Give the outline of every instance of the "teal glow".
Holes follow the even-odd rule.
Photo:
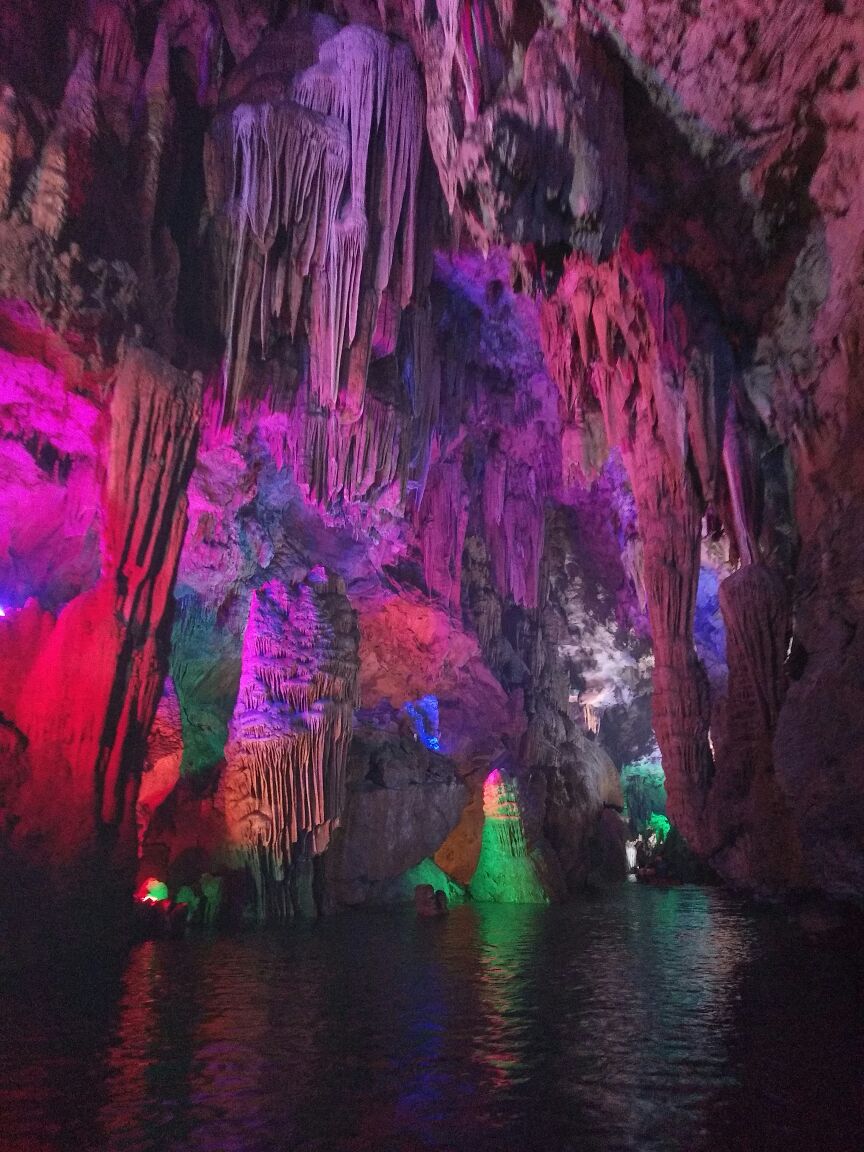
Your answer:
[[[646,758],[624,766],[621,771],[621,784],[624,801],[623,815],[631,824],[637,834],[647,831],[650,818],[653,813],[665,814],[667,803],[664,771],[659,758]]]
[[[184,885],[177,891],[175,899],[175,904],[183,904],[187,905],[191,912],[196,911],[201,901],[191,886]]]

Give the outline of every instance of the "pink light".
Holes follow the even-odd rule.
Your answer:
[[[5,609],[1,606],[0,607],[0,617],[5,617],[6,615]]]

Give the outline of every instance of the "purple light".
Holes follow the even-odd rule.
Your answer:
[[[0,607],[0,617],[5,617],[6,615],[5,609],[1,606]]]

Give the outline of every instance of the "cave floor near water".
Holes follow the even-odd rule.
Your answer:
[[[276,933],[140,943],[116,969],[96,963],[65,968],[57,955],[46,959],[46,972],[4,981],[0,994],[0,1147],[6,1152],[73,1149],[245,1152],[274,1149],[381,1152],[416,1150],[608,1150],[811,1149],[856,1152],[864,1146],[864,959],[852,941],[807,938],[783,913],[756,910],[722,891],[693,888],[654,890],[630,886],[565,907],[466,906],[440,921],[419,921],[407,910],[350,914]]]

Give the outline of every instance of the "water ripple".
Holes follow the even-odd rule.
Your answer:
[[[34,997],[9,985],[0,990],[0,1149],[4,1152],[272,1152],[412,1152],[416,1150],[594,1152],[710,1152],[715,1149],[856,1152],[864,1147],[864,972],[859,954],[810,944],[779,919],[758,915],[722,892],[697,889],[655,891],[631,887],[565,908],[465,907],[441,922],[417,921],[411,913],[350,915],[280,934],[143,943],[130,953],[122,971],[52,972],[51,995]]]

